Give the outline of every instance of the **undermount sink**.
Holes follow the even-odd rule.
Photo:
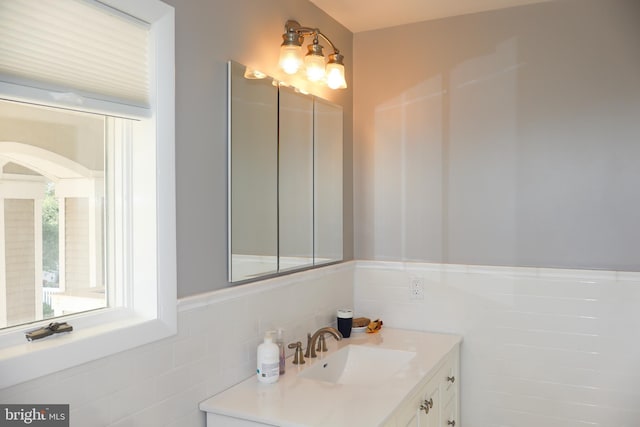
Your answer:
[[[325,358],[319,360],[312,366],[302,371],[298,376],[303,378],[339,384],[352,384],[363,385],[379,383],[394,376],[404,368],[409,361],[415,357],[416,353],[407,351],[355,345],[348,345]]]

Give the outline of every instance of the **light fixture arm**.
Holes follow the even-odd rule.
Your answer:
[[[333,53],[335,54],[339,54],[340,53],[339,50],[327,36],[322,33],[323,32],[318,31],[317,34],[327,41],[330,45],[331,49],[333,49]]]
[[[328,42],[334,54],[338,54],[341,52],[339,50],[331,40],[317,28],[305,27],[301,26],[297,21],[293,20],[288,20],[285,25],[286,33],[289,34],[294,34],[300,37],[311,36],[315,37],[320,36]]]

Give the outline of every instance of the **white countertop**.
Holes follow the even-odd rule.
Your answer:
[[[293,365],[291,356],[287,359],[286,371],[275,384],[260,384],[254,376],[207,400],[200,403],[200,409],[207,412],[263,423],[286,427],[315,426],[338,427],[370,427],[382,423],[419,383],[424,377],[434,373],[443,359],[461,340],[460,336],[385,328],[376,334],[352,333],[350,338],[338,342],[327,335],[328,352],[314,359],[307,358],[305,365]],[[417,352],[415,357],[407,363],[406,368],[379,386],[327,383],[298,377],[298,373],[327,357],[337,350],[351,344]]]

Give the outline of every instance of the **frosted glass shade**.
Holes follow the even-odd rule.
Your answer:
[[[315,82],[319,81],[323,79],[325,75],[325,60],[323,56],[309,54],[305,56],[305,63],[307,78],[311,81]]]
[[[332,89],[343,89],[347,87],[345,75],[344,65],[337,63],[333,63],[329,62],[326,67],[327,79],[327,85]]]
[[[302,65],[301,52],[301,46],[293,45],[282,45],[280,53],[280,61],[279,59],[280,67],[288,74],[296,74],[299,69]]]

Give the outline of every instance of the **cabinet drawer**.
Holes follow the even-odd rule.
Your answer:
[[[442,403],[447,402],[457,393],[459,379],[458,376],[458,362],[456,357],[449,357],[444,366],[437,372],[441,382]]]
[[[457,400],[454,395],[444,406],[441,413],[441,417],[440,426],[445,427],[460,427],[458,417],[457,404]]]

